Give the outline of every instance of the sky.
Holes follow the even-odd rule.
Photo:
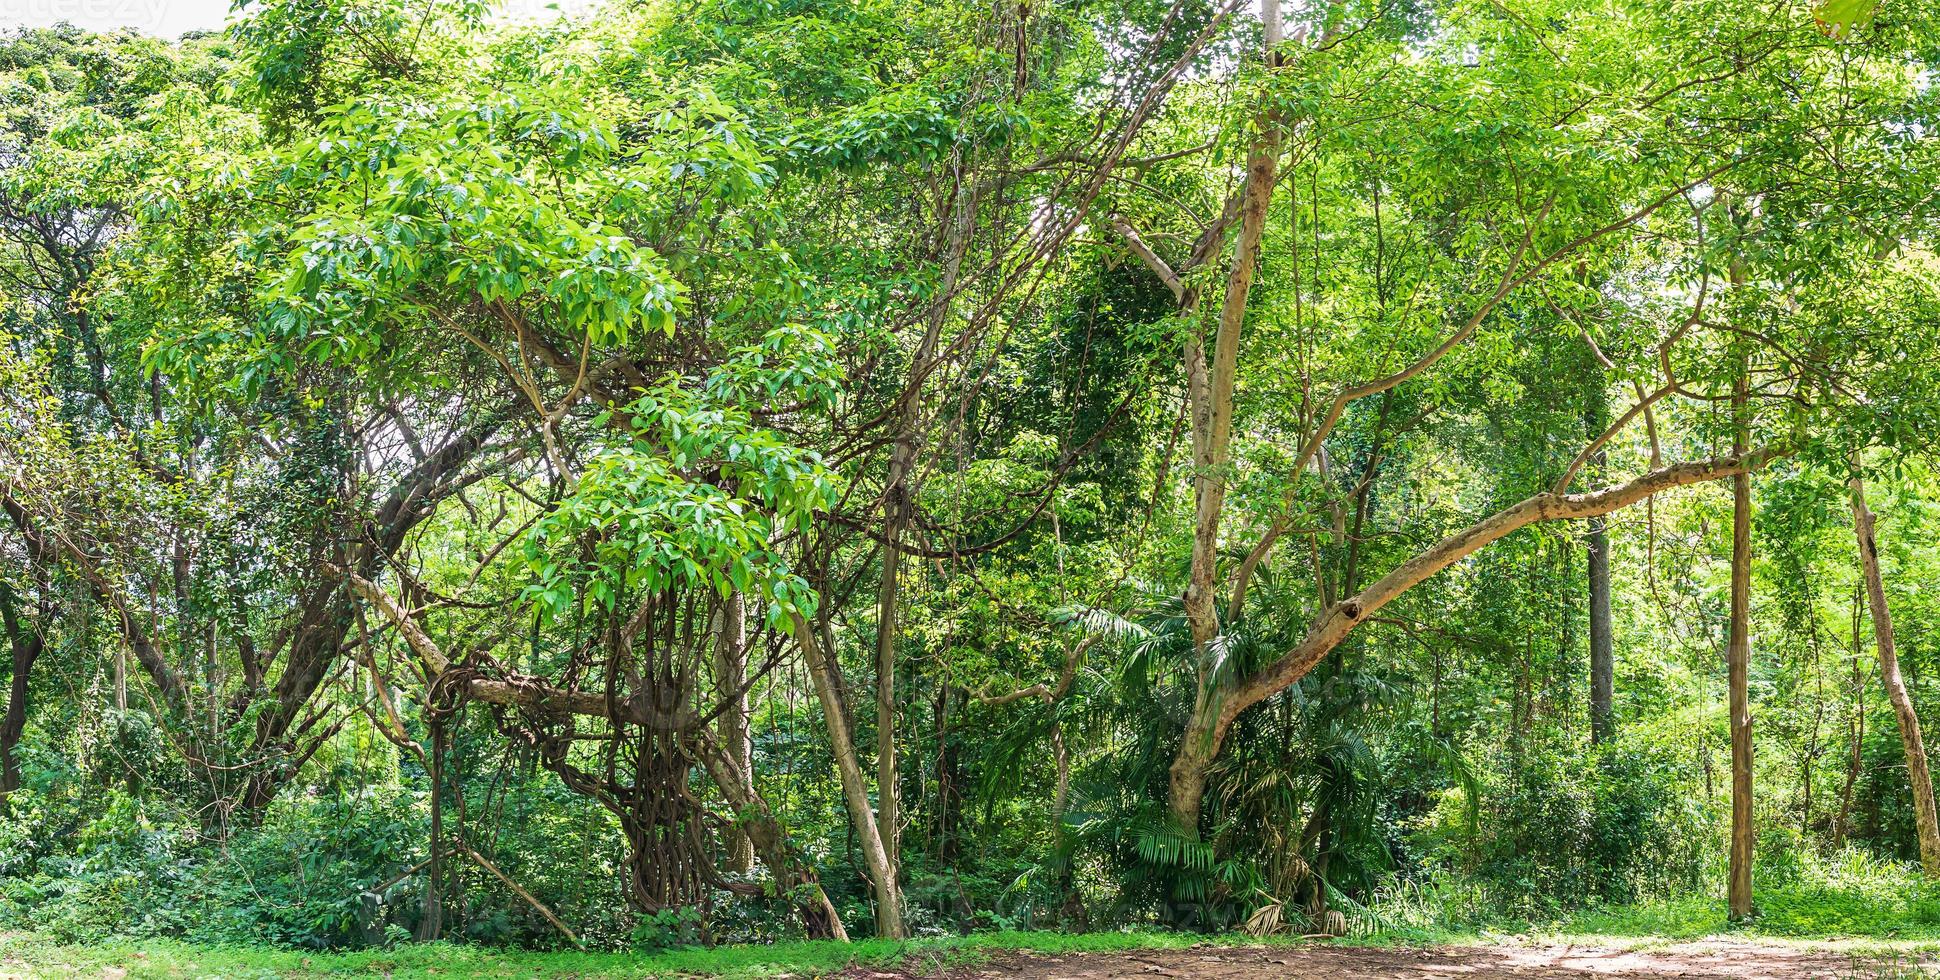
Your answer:
[[[129,26],[144,33],[174,38],[188,31],[220,29],[230,8],[230,0],[0,0],[0,28],[43,27],[66,21],[90,30],[109,31]]]
[[[190,31],[211,31],[221,29],[228,15],[232,0],[0,0],[0,31],[20,27],[46,27],[65,20],[83,28],[98,31],[111,31],[126,27],[172,39]],[[557,16],[548,6],[556,0],[506,0],[496,5],[496,19],[523,21]],[[557,6],[569,10],[582,10],[590,5],[589,0],[558,0]]]

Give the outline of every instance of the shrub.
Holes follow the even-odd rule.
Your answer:
[[[65,942],[97,942],[113,936],[174,937],[209,943],[267,943],[316,949],[384,946],[413,931],[422,913],[424,875],[403,873],[422,859],[428,830],[424,799],[401,786],[380,784],[333,794],[294,790],[273,806],[260,826],[233,826],[217,837],[163,792],[137,796],[117,789],[51,794],[29,787],[11,794],[8,817],[0,820],[0,929],[33,929]],[[495,847],[501,868],[576,926],[585,941],[602,946],[622,945],[632,924],[607,845],[618,846],[591,807],[546,800],[543,819],[524,820],[523,784],[489,829],[472,827],[477,847]],[[523,900],[475,869],[468,873],[463,915],[448,916],[449,935],[477,942],[548,946],[564,940]]]
[[[1668,755],[1626,746],[1589,751],[1531,749],[1506,772],[1497,773],[1485,783],[1472,825],[1463,794],[1447,793],[1415,839],[1428,864],[1471,876],[1503,911],[1526,916],[1542,916],[1595,903],[1627,902],[1677,887],[1692,888],[1701,882],[1711,835],[1706,813],[1679,790],[1683,775]]]

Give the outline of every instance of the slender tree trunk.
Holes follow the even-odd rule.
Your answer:
[[[905,934],[897,873],[885,850],[878,823],[871,811],[868,789],[859,760],[843,698],[843,685],[839,666],[833,659],[833,650],[824,650],[811,624],[798,615],[792,619],[791,630],[804,655],[806,667],[822,707],[852,828],[859,842],[875,890],[877,934],[884,938],[902,938]]]
[[[1851,501],[1860,558],[1865,579],[1883,685],[1897,717],[1914,801],[1916,827],[1923,871],[1928,878],[1940,877],[1940,819],[1936,815],[1934,790],[1918,717],[1901,675],[1891,621],[1878,559],[1875,520],[1865,501],[1863,481],[1858,474],[1858,458],[1854,459],[1854,475],[1850,481]]]
[[[959,188],[951,210],[937,297],[929,313],[924,333],[913,353],[909,383],[901,395],[883,499],[884,514],[880,580],[877,599],[876,698],[878,791],[877,832],[892,870],[899,865],[898,769],[896,739],[896,644],[898,633],[901,552],[896,548],[915,510],[917,452],[923,381],[931,369],[958,283],[962,263],[974,230],[977,196],[972,189]]]
[[[964,799],[961,739],[951,728],[952,719],[967,702],[968,692],[947,683],[940,684],[935,704],[937,749],[936,780],[935,853],[940,863],[953,867],[963,856],[963,809]]]
[[[719,720],[719,736],[725,753],[743,784],[734,788],[745,797],[754,797],[749,699],[747,690],[746,613],[745,598],[739,593],[733,593],[722,603],[715,649],[718,684],[727,705]],[[755,856],[755,843],[746,829],[735,829],[726,865],[729,870],[745,874],[752,869]]]
[[[127,684],[127,655],[126,644],[116,644],[113,678],[114,699],[117,711],[125,713],[128,707]]]
[[[1753,913],[1752,894],[1753,827],[1752,732],[1748,693],[1751,487],[1749,473],[1733,476],[1733,509],[1729,633],[1727,655],[1732,771],[1732,818],[1729,861],[1728,906],[1732,920],[1746,919]],[[1732,402],[1737,420],[1733,450],[1740,455],[1745,451],[1747,438],[1746,401],[1748,389],[1747,369],[1741,366]]]
[[[1611,588],[1608,535],[1605,518],[1591,519],[1588,539],[1589,633],[1591,680],[1591,739],[1593,744],[1603,744],[1614,736],[1614,652],[1611,613]]]
[[[1599,516],[1589,519],[1587,540],[1589,609],[1588,614],[1591,682],[1590,689],[1590,723],[1592,744],[1606,743],[1614,733],[1613,699],[1614,689],[1614,653],[1611,608],[1611,587],[1607,519]],[[1592,406],[1587,419],[1590,438],[1598,438],[1608,424],[1608,411],[1602,384],[1602,371],[1595,373],[1596,389],[1591,395]],[[1600,476],[1605,466],[1606,454],[1600,450],[1592,459],[1591,474]]]
[[[896,740],[896,654],[900,553],[892,544],[882,548],[882,577],[878,600],[878,627],[876,657],[877,780],[879,803],[877,811],[878,833],[892,869],[897,862],[900,817],[897,796],[899,780]],[[886,534],[893,543],[903,528],[902,503],[891,503],[898,513],[886,522]],[[901,484],[905,467],[892,464],[893,492],[900,494],[909,489]]]
[[[445,744],[442,722],[434,718],[431,722],[431,743],[427,769],[430,791],[430,830],[423,909],[416,935],[420,941],[436,940],[441,936],[443,912],[442,876],[444,869],[443,853],[442,768]]]
[[[1814,684],[1815,688],[1812,728],[1808,743],[1800,758],[1801,787],[1800,832],[1802,839],[1811,832],[1813,818],[1817,760],[1825,752],[1824,721],[1827,704],[1825,693],[1825,679],[1820,642],[1815,632],[1812,640]]]
[[[1067,928],[1082,932],[1089,928],[1090,922],[1082,892],[1076,883],[1074,864],[1067,851],[1069,833],[1065,818],[1068,809],[1071,771],[1070,754],[1059,723],[1054,719],[1050,735],[1056,772],[1052,812],[1054,847],[1063,857],[1058,863],[1057,886],[1063,898],[1061,911]]]

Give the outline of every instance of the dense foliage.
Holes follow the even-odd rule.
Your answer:
[[[1925,435],[1940,426],[1939,15],[1921,5],[1732,0],[1084,0],[990,5],[941,0],[614,0],[589,16],[515,25],[470,0],[250,0],[223,33],[167,41],[58,28],[0,35],[0,597],[9,682],[0,734],[0,925],[78,942],[116,934],[354,948],[444,937],[491,944],[661,948],[736,941],[1134,925],[1297,932],[1563,914],[1648,900],[1720,902],[1754,854],[1761,915],[1802,932],[1939,922],[1940,835],[1919,730],[1940,712],[1939,480]],[[1850,898],[1851,922],[1813,918],[1827,889]]]

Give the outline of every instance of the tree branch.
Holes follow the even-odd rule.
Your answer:
[[[1406,561],[1356,595],[1328,608],[1310,627],[1303,639],[1268,667],[1240,684],[1225,701],[1214,733],[1217,741],[1242,711],[1296,683],[1361,622],[1411,588],[1489,544],[1531,524],[1604,515],[1670,489],[1752,473],[1789,453],[1789,449],[1769,447],[1745,453],[1680,464],[1651,471],[1629,482],[1595,492],[1580,494],[1540,493],[1450,535],[1426,551]]]

